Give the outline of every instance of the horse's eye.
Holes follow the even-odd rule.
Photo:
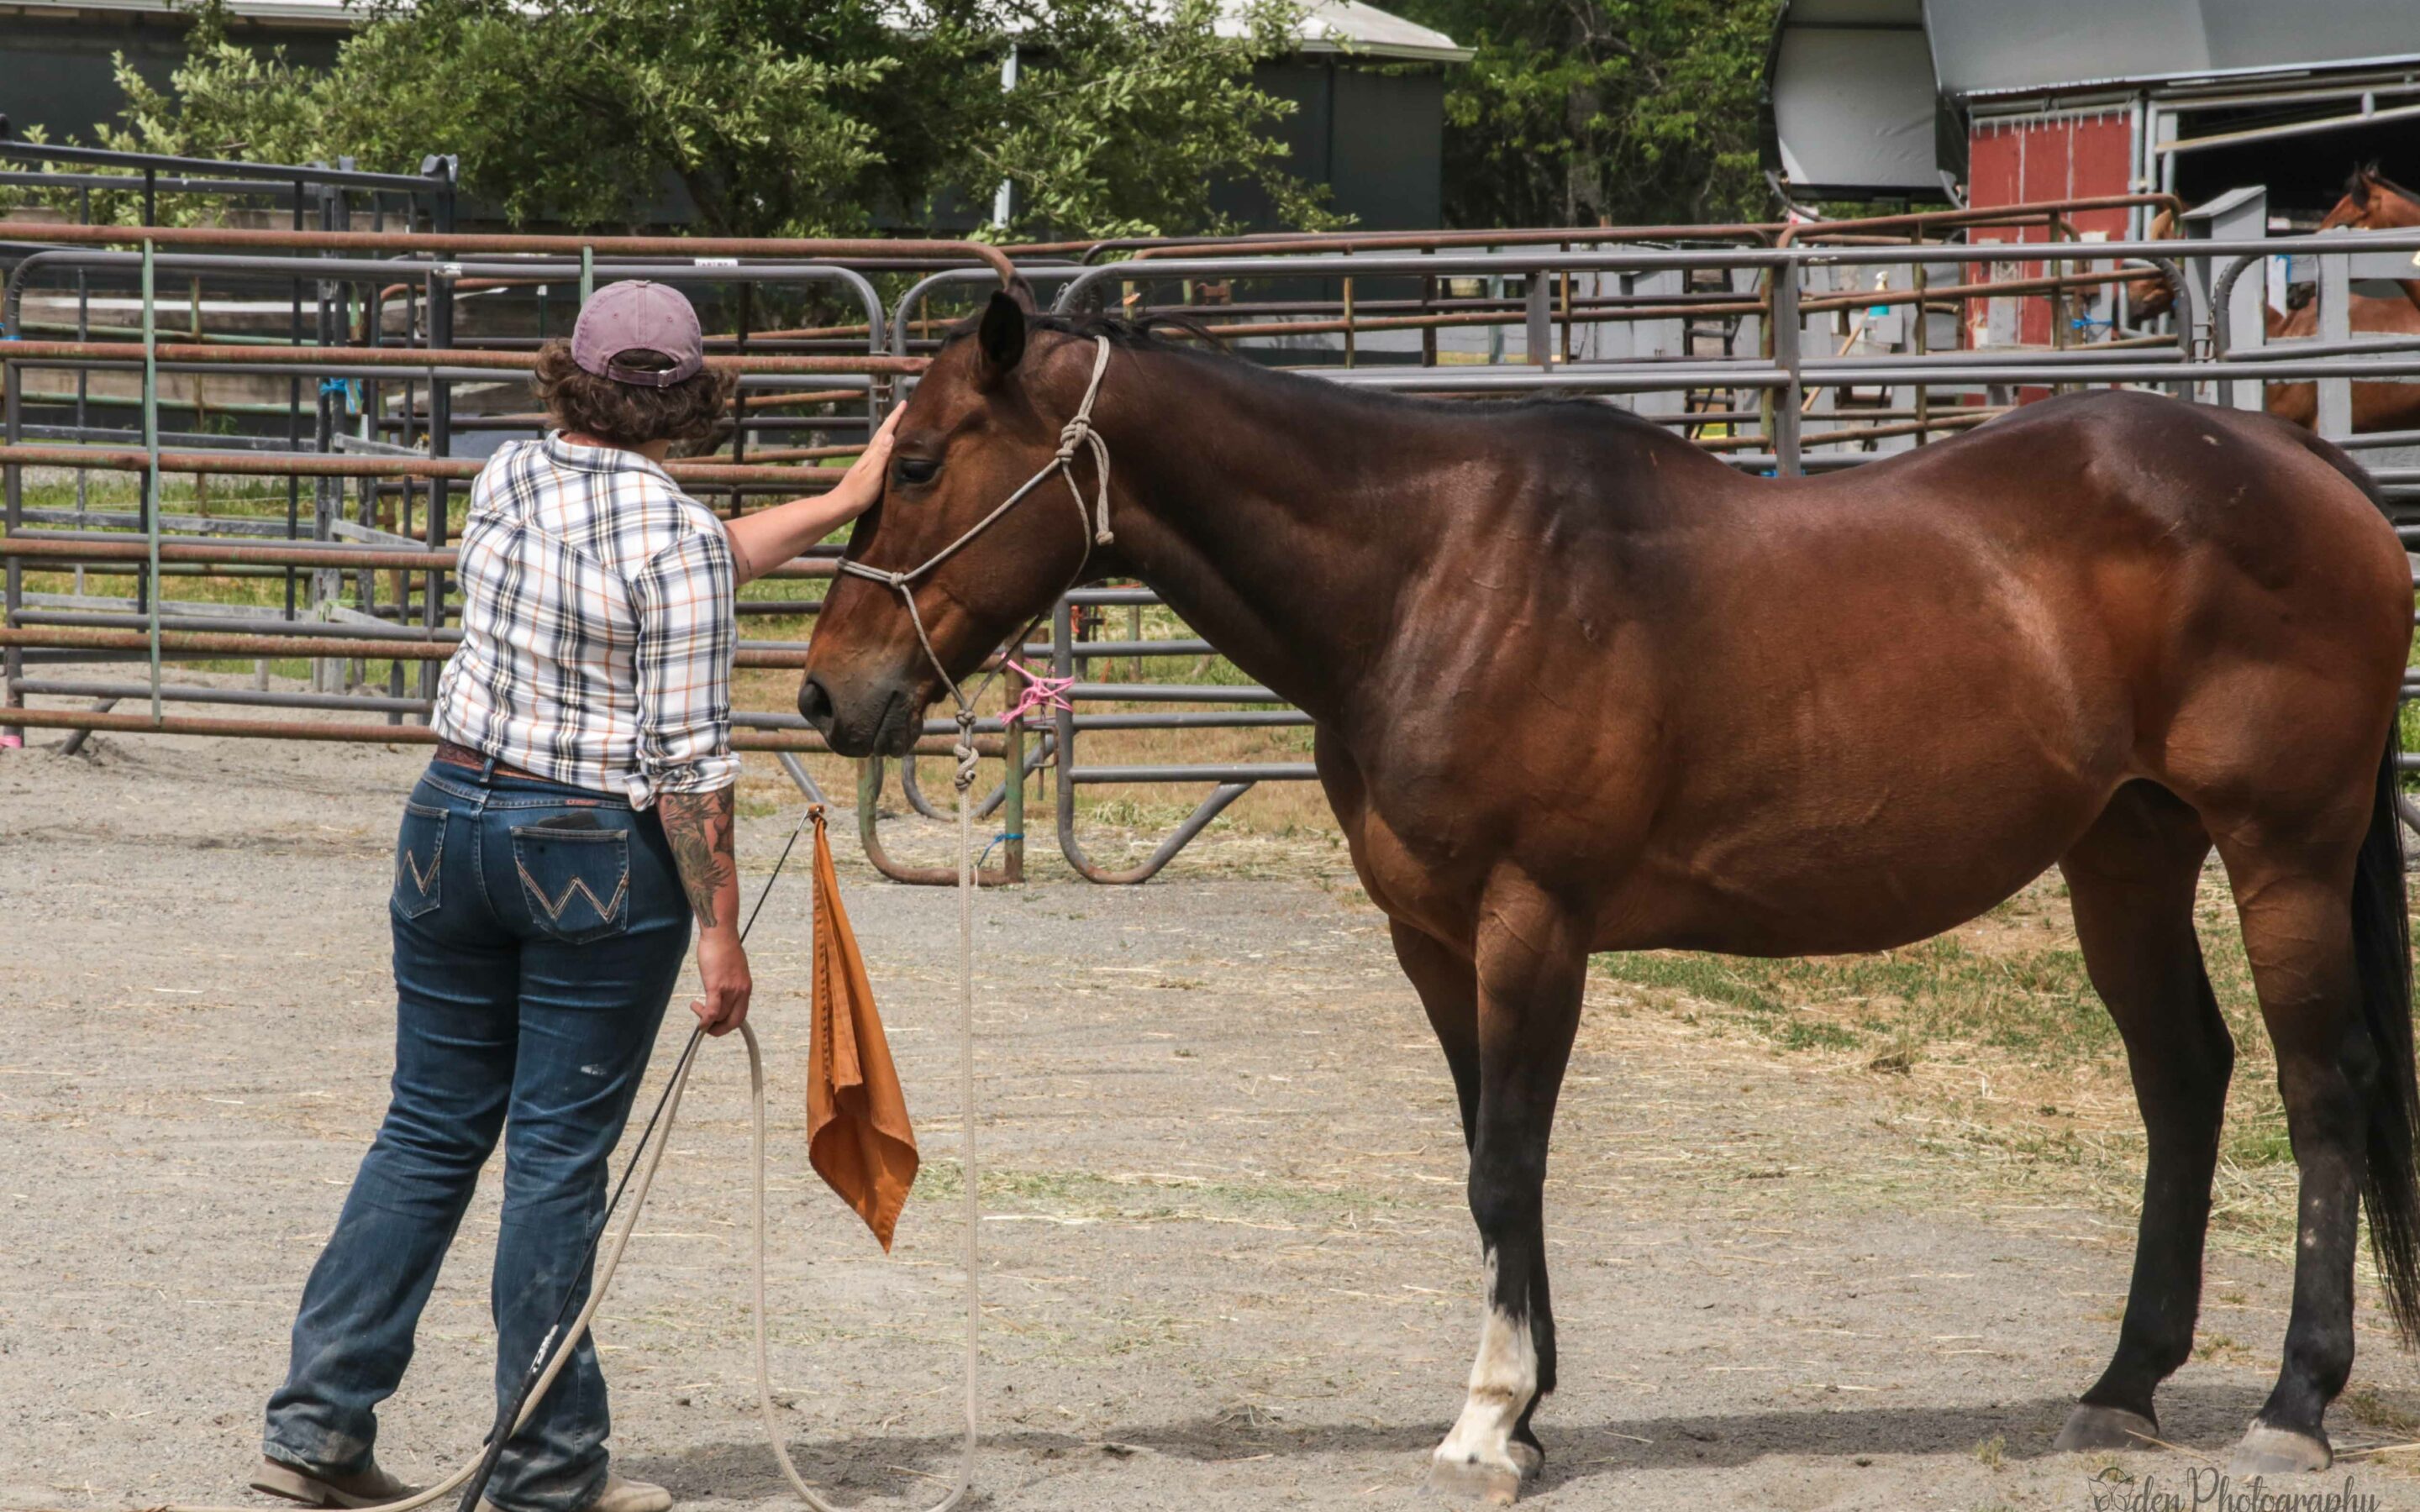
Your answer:
[[[922,457],[900,457],[894,460],[893,476],[895,481],[903,485],[920,485],[930,482],[938,473],[940,464],[938,459]]]

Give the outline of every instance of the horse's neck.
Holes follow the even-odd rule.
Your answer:
[[[1140,350],[1131,353],[1142,381],[1105,384],[1103,431],[1115,455],[1117,557],[1240,668],[1326,723],[1336,721],[1385,647],[1401,590],[1436,535],[1430,512],[1435,489],[1423,482],[1422,450],[1388,447],[1373,433],[1386,420],[1309,384],[1280,382],[1187,355]]]

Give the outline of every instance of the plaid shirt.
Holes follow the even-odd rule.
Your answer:
[[[730,750],[730,676],[737,642],[735,566],[725,529],[709,510],[685,496],[660,468],[626,450],[571,445],[556,433],[503,446],[476,478],[458,558],[464,639],[444,668],[431,721],[439,735],[555,781],[621,795],[644,809],[663,794],[714,791],[735,781],[739,763]]]

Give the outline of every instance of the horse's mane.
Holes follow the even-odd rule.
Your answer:
[[[1189,348],[1169,335],[1172,332],[1211,350],[1226,353],[1227,347],[1214,328],[1192,316],[1174,313],[1155,313],[1137,318],[1094,312],[1044,313],[1028,311],[1027,330],[1057,332],[1084,338],[1104,337],[1114,347],[1132,349],[1185,350]],[[945,347],[975,334],[982,321],[980,312],[957,321],[943,335],[941,345]]]
[[[1466,419],[1512,411],[1556,411],[1597,423],[1627,425],[1656,439],[1674,439],[1662,427],[1629,411],[1575,393],[1546,393],[1498,398],[1440,398],[1324,381],[1312,377],[1264,366],[1232,349],[1215,327],[1187,314],[1148,314],[1138,318],[1099,312],[1028,312],[1028,332],[1047,332],[1083,339],[1105,338],[1116,348],[1161,353],[1209,364],[1249,381],[1303,386],[1302,401],[1316,402],[1312,396],[1340,405]],[[982,318],[979,313],[955,323],[941,338],[944,347],[975,335]]]

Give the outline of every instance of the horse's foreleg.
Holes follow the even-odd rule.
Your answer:
[[[1498,887],[1483,902],[1476,952],[1478,1098],[1470,1136],[1469,1202],[1481,1240],[1488,1290],[1487,1311],[1463,1411],[1433,1458],[1432,1483],[1501,1503],[1512,1501],[1524,1473],[1537,1463],[1528,1420],[1538,1399],[1554,1381],[1554,1338],[1544,1278],[1542,1200],[1553,1112],[1577,1023],[1587,957],[1580,934],[1559,906],[1530,889]]]
[[[1391,928],[1398,960],[1418,992],[1446,1057],[1455,1088],[1466,1150],[1477,1138],[1481,1079],[1478,1027],[1478,990],[1475,965],[1466,956],[1413,927],[1397,921]],[[1543,1465],[1545,1451],[1529,1423],[1537,1405],[1554,1387],[1554,1356],[1543,1253],[1533,1270],[1531,1326],[1541,1363],[1537,1391],[1513,1430],[1512,1455],[1525,1475],[1535,1475]]]

